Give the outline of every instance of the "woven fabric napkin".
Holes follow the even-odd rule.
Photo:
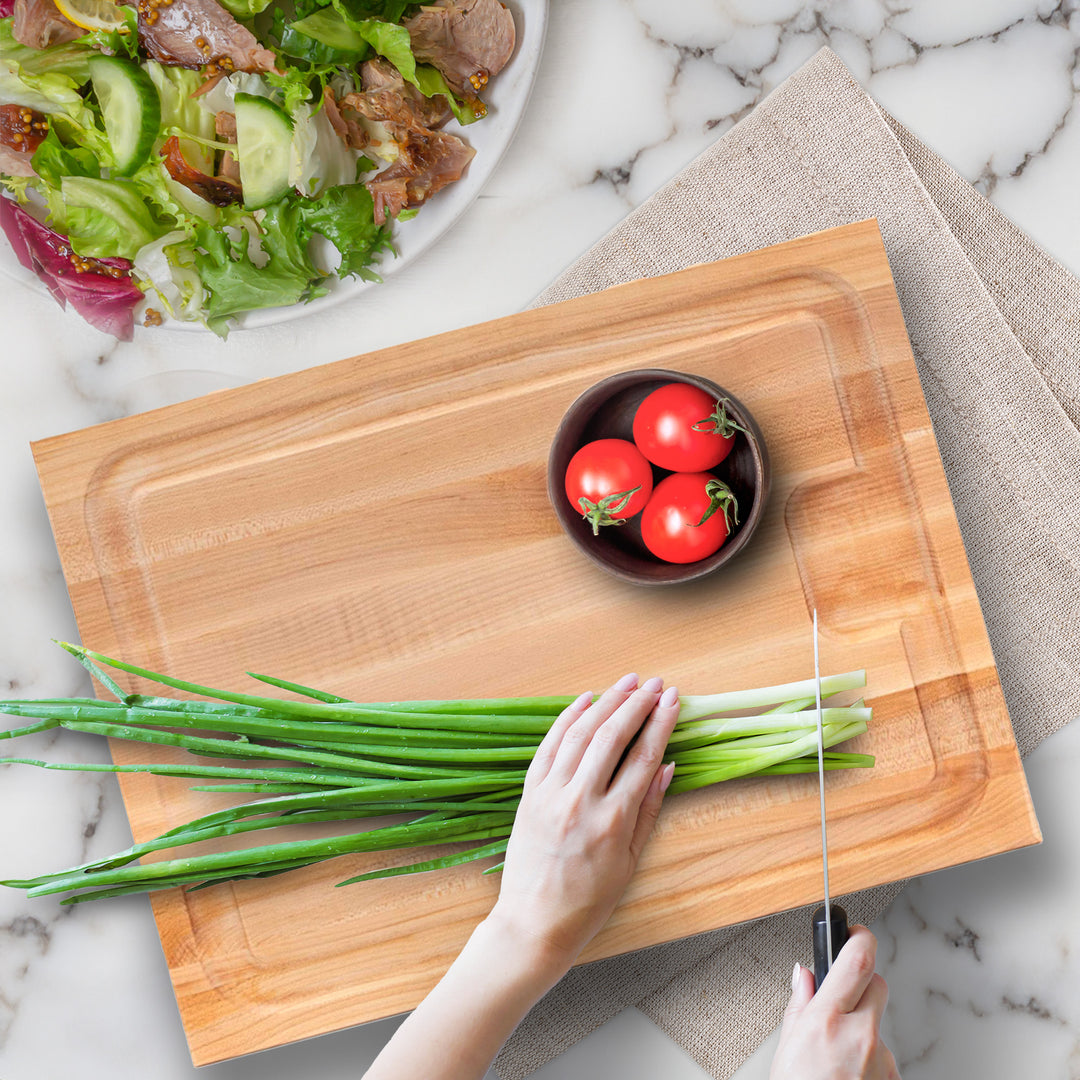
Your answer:
[[[563,274],[536,302],[538,306],[770,245],[874,216],[881,230],[1021,753],[1026,753],[1080,711],[1080,285],[942,161],[869,98],[832,52],[824,48],[730,131]],[[572,971],[523,1021],[495,1062],[502,1080],[523,1078],[627,1006],[636,1004],[716,1078],[728,1078],[778,1024],[788,997],[793,959],[805,953],[807,909],[582,966]],[[879,916],[904,885],[896,883],[843,899],[852,919],[867,923]]]

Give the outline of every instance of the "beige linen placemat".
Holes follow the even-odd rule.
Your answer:
[[[872,101],[830,50],[824,48],[722,138],[586,254],[537,300],[538,306],[774,244],[825,229],[875,216],[881,229],[1021,753],[1025,753],[1080,712],[1080,282],[1049,258],[948,166]],[[789,992],[792,963],[806,955],[807,909],[587,965],[571,972],[523,1021],[495,1062],[502,1080],[523,1078],[628,1005],[637,1005],[716,1078],[728,1078],[779,1023]],[[853,921],[875,920],[904,886],[899,882],[843,899]]]

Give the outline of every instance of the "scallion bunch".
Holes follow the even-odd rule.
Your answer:
[[[34,896],[70,891],[63,904],[180,886],[199,888],[230,880],[267,877],[346,854],[465,842],[476,845],[439,858],[385,868],[343,880],[340,884],[437,869],[504,853],[530,760],[551,722],[574,699],[570,696],[360,703],[281,679],[255,674],[255,679],[298,696],[290,700],[220,690],[169,677],[68,643],[60,643],[115,697],[114,701],[80,698],[0,702],[0,713],[34,719],[33,724],[0,733],[6,739],[59,727],[145,743],[182,748],[198,759],[229,759],[223,764],[58,764],[23,758],[1,758],[3,763],[85,771],[142,772],[201,780],[192,790],[255,795],[255,800],[200,817],[112,856],[36,878],[0,881]],[[738,777],[802,773],[817,770],[817,717],[813,679],[768,688],[681,698],[680,716],[665,757],[677,765],[669,793],[684,792]],[[300,824],[390,816],[411,815],[408,819],[345,835],[266,843],[248,848],[138,863],[142,855],[215,839]],[[828,748],[866,731],[872,711],[860,703],[822,709],[824,744]],[[104,668],[136,675],[200,699],[126,694]],[[822,698],[865,686],[865,671],[822,677]],[[827,752],[825,769],[871,767],[870,755]]]

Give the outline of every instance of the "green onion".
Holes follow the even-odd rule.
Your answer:
[[[68,892],[63,904],[183,886],[191,890],[229,881],[269,877],[343,855],[468,842],[472,847],[402,865],[390,865],[342,880],[341,885],[447,868],[505,853],[529,761],[553,720],[574,698],[566,696],[363,703],[266,674],[251,677],[305,700],[284,699],[220,690],[161,674],[67,643],[61,643],[117,700],[79,698],[0,702],[0,712],[33,722],[0,734],[0,739],[64,728],[125,740],[182,749],[196,756],[229,759],[222,765],[152,762],[125,765],[49,763],[29,758],[0,758],[0,763],[27,764],[47,769],[151,774],[207,781],[191,790],[258,797],[202,816],[111,856],[33,878],[0,881],[34,896]],[[817,726],[813,679],[773,687],[684,697],[666,758],[675,764],[672,795],[742,776],[795,775],[817,771]],[[185,847],[239,835],[271,833],[275,828],[385,817],[388,823],[345,835],[271,842],[237,850],[184,854]],[[866,731],[873,712],[860,702],[822,708],[823,743],[830,748]],[[198,699],[126,693],[104,669],[127,672]],[[823,677],[823,698],[865,686],[865,671]],[[873,756],[830,750],[823,757],[827,770],[872,767]],[[173,857],[147,863],[136,860],[164,850]],[[482,872],[498,871],[501,861]]]

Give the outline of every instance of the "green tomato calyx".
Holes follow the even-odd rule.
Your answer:
[[[692,429],[696,431],[713,433],[723,438],[732,438],[737,431],[747,434],[746,429],[728,415],[727,408],[731,404],[728,398],[717,399],[714,411],[711,415],[693,425]]]
[[[595,536],[599,535],[600,526],[619,525],[625,524],[626,519],[619,516],[626,508],[633,497],[640,489],[641,484],[631,489],[611,494],[593,502],[583,496],[577,499],[583,518],[591,524]]]
[[[739,524],[737,500],[733,492],[723,481],[713,479],[707,482],[705,486],[705,492],[711,501],[701,519],[694,527],[701,527],[718,509],[722,510],[728,533],[731,533],[733,524]]]

